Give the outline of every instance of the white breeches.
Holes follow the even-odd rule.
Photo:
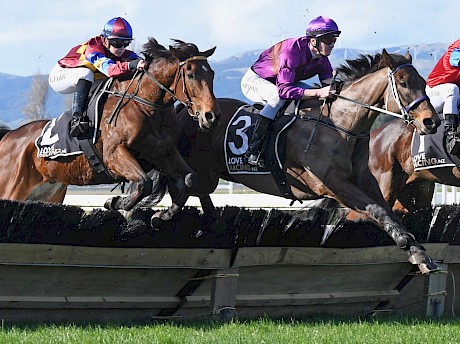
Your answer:
[[[85,67],[67,68],[63,68],[57,63],[52,70],[49,76],[49,84],[53,90],[59,93],[66,94],[70,94],[76,92],[75,88],[77,84],[80,79],[84,79],[94,83],[94,73],[90,69]]]
[[[438,113],[449,114],[459,114],[458,107],[460,103],[459,87],[455,84],[447,83],[438,85],[432,88],[426,85],[426,92],[433,106]]]

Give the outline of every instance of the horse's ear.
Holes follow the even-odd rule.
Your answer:
[[[215,51],[216,50],[216,46],[202,53],[202,55],[206,57],[210,57]]]
[[[412,57],[410,53],[409,52],[408,50],[404,56],[408,61],[409,59],[409,63],[412,63]]]
[[[382,59],[381,63],[383,66],[390,67],[391,69],[392,63],[392,59],[390,55],[386,50],[387,49],[383,49],[382,54]]]

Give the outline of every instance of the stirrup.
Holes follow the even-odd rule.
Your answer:
[[[258,155],[252,154],[247,158],[247,163],[252,166],[257,166],[261,168],[266,168],[266,167],[265,163],[263,159],[258,157]]]
[[[455,132],[449,131],[446,136],[446,148],[449,154],[455,155],[459,155],[460,151],[460,136],[459,134]]]
[[[89,117],[85,116],[75,121],[72,120],[70,130],[70,135],[73,137],[77,137],[82,134],[87,132],[88,131],[90,127],[89,122]]]
[[[247,158],[247,162],[249,165],[256,166],[258,165],[258,159],[257,155],[253,154],[252,154],[248,157]]]

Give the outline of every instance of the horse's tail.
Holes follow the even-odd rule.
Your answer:
[[[153,207],[157,205],[164,197],[168,189],[168,179],[165,175],[161,173],[156,170],[151,170],[148,175],[152,181],[152,191],[150,195],[143,198],[135,207]],[[132,188],[131,182],[128,188],[128,192],[131,186]]]
[[[346,216],[350,210],[345,208],[342,208],[337,200],[327,197],[309,202],[305,209],[297,211],[293,215],[301,220],[319,224],[324,231],[320,245],[323,246],[332,233],[339,231],[346,221]]]
[[[11,129],[7,126],[3,124],[0,124],[0,141],[4,136],[5,134],[11,131]]]

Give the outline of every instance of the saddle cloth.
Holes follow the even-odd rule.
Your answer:
[[[273,168],[269,165],[278,164],[277,169],[282,169],[285,151],[285,139],[288,127],[297,119],[291,115],[282,115],[275,121],[264,146],[265,148],[263,152],[267,167],[263,169],[258,166],[253,166],[246,163],[243,157],[249,146],[249,142],[252,137],[255,123],[259,115],[259,110],[251,105],[242,105],[235,113],[227,125],[224,142],[224,151],[227,170],[229,174],[270,174]]]
[[[77,155],[83,153],[80,146],[79,138],[70,136],[69,129],[69,124],[72,119],[71,111],[66,111],[57,118],[54,118],[45,125],[40,136],[34,141],[37,148],[37,154],[38,158],[46,158],[55,159],[59,157]],[[95,128],[82,136],[86,139],[92,139],[93,144],[96,142],[99,125],[99,116],[106,98],[103,92],[98,92],[101,88],[94,90],[94,95],[91,99],[86,113],[90,120],[90,126]],[[109,86],[110,78],[102,87],[103,90]]]
[[[412,160],[414,167],[414,171],[444,167],[450,167],[459,166],[460,160],[457,156],[451,155],[446,151],[443,124],[441,124],[436,133],[428,135],[419,135],[414,129],[412,140],[411,150]]]

